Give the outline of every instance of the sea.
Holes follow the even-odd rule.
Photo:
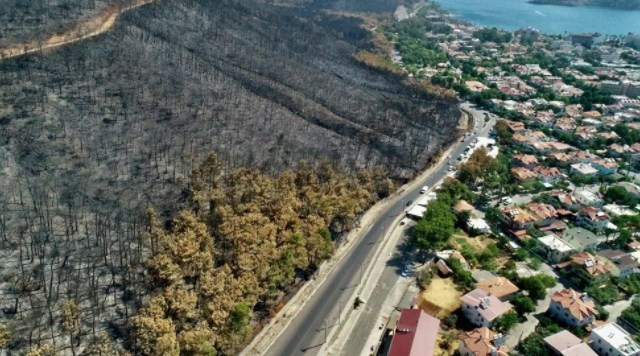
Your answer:
[[[488,27],[495,27],[508,30],[515,30],[526,27],[533,27],[547,34],[584,33],[595,32],[608,35],[625,35],[631,32],[640,35],[640,10],[621,10],[597,7],[571,7],[551,5],[540,5],[532,4],[525,0],[434,0],[455,17],[471,23]]]

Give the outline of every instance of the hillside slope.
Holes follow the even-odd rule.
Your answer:
[[[71,299],[79,300],[82,313],[81,340],[88,343],[105,331],[118,336],[122,326],[140,304],[141,262],[147,254],[139,242],[144,235],[143,211],[153,205],[166,217],[176,211],[185,179],[206,153],[217,150],[226,170],[241,166],[257,167],[268,173],[279,172],[304,160],[314,162],[326,159],[351,170],[383,165],[394,178],[407,178],[426,165],[430,157],[453,138],[459,115],[458,104],[437,100],[402,86],[397,80],[359,65],[352,57],[358,47],[366,45],[369,34],[353,19],[328,17],[319,11],[317,2],[305,8],[275,7],[253,0],[164,0],[123,14],[111,32],[50,51],[0,61],[0,257],[3,262],[0,281],[0,320],[12,328],[11,350],[23,350],[43,342],[67,345],[59,326],[61,302]]]

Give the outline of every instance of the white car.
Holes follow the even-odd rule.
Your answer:
[[[420,194],[423,194],[427,192],[429,188],[429,187],[425,185],[425,186],[422,187],[420,191]]]

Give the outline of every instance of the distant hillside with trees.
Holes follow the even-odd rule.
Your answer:
[[[591,6],[606,7],[618,9],[633,10],[640,10],[640,0],[530,0],[531,3],[538,4],[554,5],[571,6]]]

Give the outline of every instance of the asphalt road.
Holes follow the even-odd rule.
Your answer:
[[[325,340],[325,325],[329,328],[335,325],[339,309],[346,303],[352,304],[354,300],[348,300],[353,288],[360,282],[360,266],[364,266],[372,257],[378,240],[384,234],[384,229],[389,227],[399,214],[403,214],[407,208],[406,201],[411,200],[416,200],[420,195],[419,191],[423,185],[431,186],[449,173],[448,164],[443,164],[441,168],[437,170],[413,189],[406,191],[399,195],[395,199],[373,224],[366,234],[360,238],[349,254],[345,256],[323,283],[314,295],[304,306],[265,354],[270,355],[316,355]],[[484,113],[462,105],[467,111],[472,112],[476,123],[476,133],[478,126],[483,135],[487,134],[492,125],[484,125]],[[455,148],[451,155],[453,164],[459,162],[455,159],[463,153],[465,147],[478,135],[474,133]],[[385,281],[389,278],[399,278],[399,274],[391,274],[385,273],[380,283],[382,288],[389,288],[394,285],[396,281]],[[376,295],[386,294],[383,289]],[[354,343],[366,341],[355,339]]]

